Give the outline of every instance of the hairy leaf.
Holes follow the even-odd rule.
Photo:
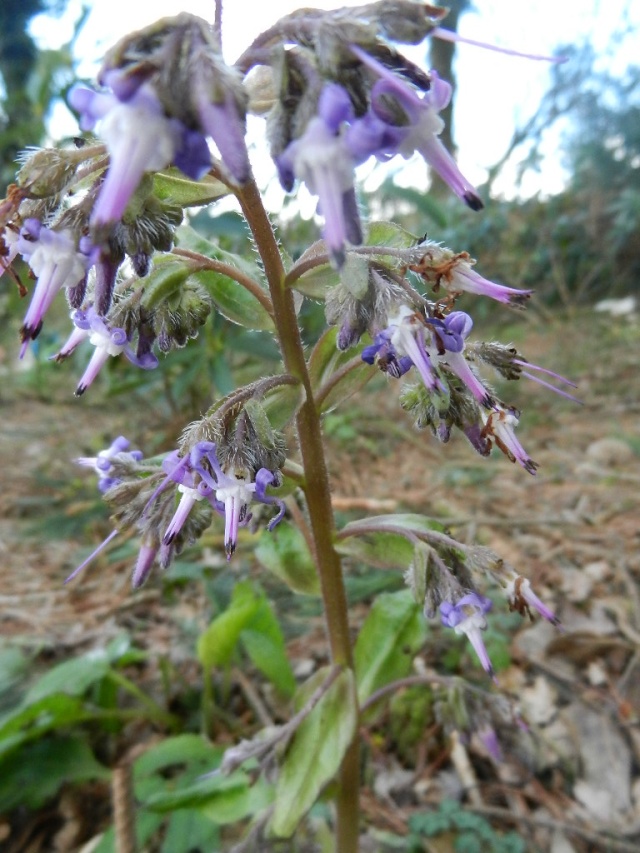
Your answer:
[[[338,676],[329,689],[296,731],[281,768],[276,788],[276,799],[270,827],[275,836],[289,837],[293,834],[300,820],[316,801],[322,789],[334,776],[339,768],[344,755],[355,734],[357,717],[353,676],[351,670],[345,670]],[[301,689],[297,705],[301,706],[328,675],[328,668],[323,668]]]

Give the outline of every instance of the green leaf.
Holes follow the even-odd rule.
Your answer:
[[[96,649],[81,657],[69,660],[57,665],[38,680],[27,693],[23,701],[23,706],[34,703],[45,697],[58,693],[62,693],[73,696],[79,696],[85,693],[89,687],[106,676],[110,668],[110,657],[104,649]]]
[[[320,407],[320,412],[328,412],[352,395],[376,375],[376,371],[372,370],[371,366],[362,361],[335,382],[335,374],[355,357],[353,351],[342,351],[337,348],[336,343],[338,328],[334,326],[326,330],[315,345],[309,360],[309,372],[314,393],[321,392],[323,397]],[[325,393],[329,385],[331,390]]]
[[[296,385],[282,385],[268,392],[263,399],[264,409],[273,428],[280,431],[293,419],[304,402],[306,397],[304,388],[301,383]]]
[[[26,706],[23,705],[0,718],[0,757],[25,743],[39,738],[50,731],[99,717],[99,712],[94,712],[87,708],[81,699],[58,693],[43,698]]]
[[[300,820],[315,802],[324,786],[334,777],[355,734],[357,719],[353,673],[349,670],[343,670],[328,690],[297,730],[290,745],[281,768],[276,788],[276,797],[270,828],[276,836],[289,837],[293,834]],[[326,666],[301,688],[297,706],[301,708],[316,688],[327,678],[329,670]]]
[[[153,174],[153,190],[155,195],[162,200],[173,203],[181,207],[200,206],[208,204],[229,194],[230,191],[226,185],[209,175],[205,175],[200,181],[195,181],[187,177],[178,169],[174,167]]]
[[[143,779],[158,771],[174,766],[203,762],[208,763],[210,768],[216,765],[222,750],[215,748],[204,736],[193,734],[183,734],[164,739],[159,743],[146,751],[137,759],[134,765],[134,778],[137,786]]]
[[[324,300],[328,291],[333,287],[339,283],[339,277],[336,271],[328,264],[317,266],[305,273],[293,283],[292,288],[303,294],[303,295],[315,300]]]
[[[294,694],[296,683],[287,655],[283,633],[274,612],[264,593],[260,605],[253,618],[250,627],[241,632],[241,641],[246,651],[253,663],[273,684],[286,698]]]
[[[228,665],[235,650],[241,633],[248,627],[260,608],[261,598],[248,580],[235,585],[229,608],[215,619],[198,639],[197,648],[198,657],[205,669]]]
[[[225,251],[215,243],[207,239],[190,226],[182,225],[177,232],[177,241],[179,246],[202,255],[206,257],[224,262],[243,272],[247,277],[259,284],[265,286],[265,280],[262,268],[251,260],[246,254],[237,254]]]
[[[257,330],[272,330],[274,325],[270,315],[255,296],[243,286],[233,279],[216,272],[205,270],[193,274],[192,278],[207,290],[218,311],[229,320],[248,329]],[[177,231],[179,247],[185,248],[209,258],[221,261],[241,272],[258,286],[264,288],[264,275],[262,269],[244,256],[224,251],[217,245],[202,237],[190,227],[184,226]]]
[[[47,738],[34,743],[26,744],[20,751],[9,756],[0,761],[0,813],[6,813],[19,805],[31,809],[37,809],[47,800],[55,795],[62,784],[97,779],[110,779],[110,771],[97,761],[86,741],[80,738]]]
[[[186,810],[174,813],[171,817],[162,844],[161,853],[189,853],[197,849],[211,851],[220,849],[220,833],[217,824],[213,822],[200,811]]]
[[[395,593],[383,594],[376,599],[359,634],[354,651],[355,668],[358,686],[358,698],[360,703],[364,702],[378,689],[391,682],[408,675],[411,671],[413,658],[426,640],[426,627],[424,618],[409,589]]]
[[[194,784],[181,787],[173,791],[159,792],[147,798],[144,806],[150,810],[163,813],[175,811],[179,809],[196,809],[216,824],[222,825],[236,822],[267,807],[273,799],[273,788],[261,777],[253,784],[250,776],[243,771],[238,771],[228,776],[216,775],[197,780]]]
[[[433,531],[444,532],[445,528],[441,523],[436,520],[420,514],[414,513],[396,513],[367,517],[366,522],[367,526],[373,529],[378,528],[384,531],[384,528],[390,527],[403,529],[415,534],[419,537]],[[347,524],[343,529],[344,533],[355,527],[362,527],[362,521],[355,521]]]
[[[313,595],[320,595],[319,580],[313,559],[303,535],[298,529],[287,522],[283,521],[271,532],[263,532],[254,553],[262,565],[274,574],[295,592]]]
[[[328,260],[324,263],[313,267],[298,278],[291,287],[296,290],[313,299],[321,300],[325,298],[326,291],[340,282],[339,274],[332,268]],[[327,256],[327,250],[325,242],[321,240],[311,245],[297,260],[292,266],[291,271],[321,256]]]
[[[337,551],[343,555],[352,557],[370,566],[383,569],[407,569],[414,555],[414,545],[406,537],[396,533],[375,531],[363,535],[355,536],[339,541],[336,546]]]
[[[217,272],[206,270],[195,272],[191,278],[206,289],[218,311],[228,320],[247,329],[254,330],[272,330],[274,326],[272,318],[256,297],[245,288],[232,279]]]
[[[394,222],[388,221],[375,221],[368,224],[365,240],[365,244],[369,246],[386,246],[393,248],[405,249],[414,246],[419,242],[419,238]]]
[[[0,648],[0,711],[10,707],[16,703],[19,684],[26,678],[32,658],[19,648],[9,647]]]

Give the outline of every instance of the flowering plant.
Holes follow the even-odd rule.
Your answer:
[[[468,638],[484,671],[496,678],[483,638],[493,602],[484,594],[487,584],[502,590],[507,607],[523,614],[535,611],[556,625],[558,620],[516,570],[488,549],[457,542],[431,520],[407,513],[364,518],[337,528],[334,518],[322,431],[322,418],[380,371],[401,385],[400,406],[445,445],[457,429],[483,457],[496,449],[534,476],[537,467],[515,435],[521,413],[499,398],[482,371],[488,368],[509,381],[544,373],[562,384],[568,381],[529,361],[512,346],[472,340],[473,318],[455,307],[461,293],[475,294],[521,309],[532,294],[483,279],[466,251],[455,252],[430,239],[417,239],[390,222],[363,222],[357,199],[355,169],[368,160],[420,155],[471,211],[481,211],[483,202],[438,138],[444,126],[439,114],[451,98],[450,84],[406,59],[395,46],[442,36],[443,9],[410,0],[382,0],[352,10],[304,11],[285,17],[256,39],[234,65],[225,64],[216,27],[185,13],[125,37],[107,54],[95,90],[77,86],[68,96],[84,131],[96,133],[78,147],[30,151],[1,209],[2,265],[8,272],[20,256],[37,280],[21,329],[21,358],[40,333],[53,300],[66,296],[74,328],[54,359],[62,362],[87,340],[96,348],[75,392],[84,395],[109,357],[123,354],[135,368],[161,369],[159,357],[185,346],[214,311],[247,328],[273,331],[283,369],[217,399],[199,420],[187,426],[169,455],[148,459],[120,436],[105,451],[76,461],[97,471],[99,488],[112,511],[114,530],[98,551],[124,530],[139,536],[139,554],[132,576],[135,589],[222,518],[226,559],[233,558],[243,526],[275,536],[284,516],[305,518],[328,632],[329,664],[300,689],[298,713],[276,733],[228,749],[220,770],[230,774],[252,759],[260,772],[277,769],[257,832],[288,838],[331,779],[337,778],[335,832],[340,853],[357,850],[359,774],[358,734],[363,712],[388,685],[367,667],[368,632],[363,628],[354,652],[344,585],[343,556],[402,542],[397,562],[423,615]],[[248,114],[266,114],[265,140],[284,191],[302,182],[317,199],[323,237],[293,262],[281,248],[253,176],[245,137]],[[257,249],[259,264],[221,251],[185,223],[187,209],[214,204],[224,197],[235,197]],[[299,321],[300,300],[309,294],[324,301],[327,329],[308,354]]]

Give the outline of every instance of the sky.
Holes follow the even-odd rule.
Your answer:
[[[457,49],[456,68],[458,91],[455,103],[454,128],[460,167],[471,183],[482,184],[488,168],[499,160],[509,145],[514,128],[533,115],[549,84],[549,63],[504,55],[461,43]],[[560,44],[590,40],[606,62],[622,72],[626,64],[636,61],[637,35],[620,41],[617,34],[627,25],[640,29],[640,0],[530,0],[526,3],[511,0],[475,0],[473,11],[461,16],[459,32],[461,36],[528,53],[553,55]],[[211,0],[185,0],[179,7],[174,0],[154,0],[153,5],[125,0],[84,0],[91,12],[75,48],[80,63],[78,70],[82,76],[93,77],[105,51],[121,37],[164,16],[175,15],[180,9],[212,20],[215,6]],[[298,3],[288,0],[270,0],[269,4],[251,0],[228,0],[223,13],[223,40],[226,59],[234,61],[253,38],[280,17],[303,5],[326,9],[362,5],[351,0],[320,0]],[[545,159],[540,174],[529,173],[519,189],[515,184],[516,161],[505,168],[494,186],[494,193],[508,197],[552,194],[562,189],[565,176],[558,154],[558,135],[550,134],[545,141]],[[70,40],[73,23],[80,15],[83,0],[70,0],[65,16],[58,21],[42,16],[34,21],[32,32],[41,46],[56,47]],[[56,109],[51,128],[53,136],[75,133],[74,121],[63,107]],[[411,163],[395,175],[400,184],[419,186],[424,176]],[[422,63],[427,47],[411,49],[410,58]]]

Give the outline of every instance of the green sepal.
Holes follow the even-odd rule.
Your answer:
[[[192,275],[194,266],[193,262],[183,260],[171,255],[155,255],[153,267],[146,277],[140,281],[144,287],[140,302],[143,307],[150,311],[157,309],[161,304],[166,302],[179,293],[182,286],[188,278]]]

